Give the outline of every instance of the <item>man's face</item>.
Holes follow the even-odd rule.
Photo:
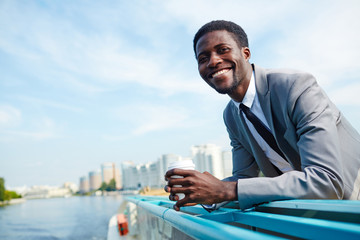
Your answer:
[[[202,36],[197,43],[196,48],[196,55],[198,63],[198,70],[202,78],[213,88],[218,92],[224,94],[230,94],[243,82],[249,70],[249,63],[247,62],[250,57],[250,50],[246,47],[239,48],[239,45],[234,38],[234,35],[225,30],[217,31],[210,32]]]

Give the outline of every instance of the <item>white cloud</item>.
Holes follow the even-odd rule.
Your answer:
[[[359,96],[360,90],[360,83],[355,83],[340,87],[334,91],[329,93],[330,97],[336,104],[343,105],[353,105],[356,109],[360,109],[360,100]]]
[[[37,120],[36,121],[31,127],[28,128],[32,130],[24,130],[20,129],[16,130],[6,130],[2,131],[3,135],[1,139],[1,141],[6,142],[16,141],[20,139],[31,140],[39,141],[51,139],[58,138],[61,136],[57,133],[59,128],[51,118],[45,117],[44,118]]]
[[[7,132],[9,135],[19,137],[25,139],[34,140],[38,141],[50,139],[55,138],[54,134],[50,131],[46,131],[40,131],[39,132],[33,131],[9,131]]]
[[[269,25],[269,20],[270,18],[273,22],[280,18],[287,11],[295,6],[299,1],[293,1],[291,2],[283,0],[279,1],[248,1],[226,0],[221,2],[214,0],[199,0],[197,1],[187,0],[185,1],[166,1],[165,6],[168,12],[174,17],[183,22],[187,25],[190,34],[194,34],[203,24],[213,20],[227,20],[235,22],[243,27],[246,32],[260,31],[260,32],[264,30],[263,26]]]
[[[108,91],[113,87],[123,83],[134,83],[160,90],[166,94],[184,91],[198,92],[201,81],[189,79],[189,74],[178,72],[174,67],[170,67],[166,50],[152,49],[143,49],[142,45],[131,43],[131,39],[122,40],[125,36],[121,35],[122,28],[114,30],[116,24],[107,25],[108,31],[101,31],[101,34],[83,30],[79,24],[72,24],[72,19],[58,18],[41,9],[34,7],[33,11],[29,11],[29,6],[19,6],[19,9],[10,9],[15,17],[24,9],[24,16],[19,20],[6,13],[7,20],[13,20],[13,24],[1,32],[0,48],[12,56],[17,56],[26,64],[30,64],[35,74],[41,79],[46,81],[67,84],[71,87],[87,92],[101,92]],[[155,42],[162,42],[166,41],[155,37],[152,31],[143,36],[144,41]],[[90,10],[85,8],[83,13],[91,21],[93,17]],[[93,23],[95,28],[105,28],[104,22]],[[76,9],[67,9],[71,12],[76,12]],[[99,10],[106,11],[106,7]],[[32,19],[29,25],[28,19]],[[134,11],[139,11],[133,8]]]
[[[76,112],[83,112],[83,110],[82,108],[71,105],[70,105],[56,101],[54,101],[47,99],[43,99],[35,97],[31,97],[23,95],[20,95],[15,98],[22,100],[28,104],[30,104],[30,103],[34,105],[39,106],[39,105],[53,108],[67,110],[67,111]]]
[[[101,139],[106,140],[104,141],[109,141],[113,142],[114,141],[122,141],[127,139],[127,136],[119,135],[103,134],[102,136],[101,134]]]
[[[360,18],[358,13],[360,10],[360,3],[352,1],[346,1],[344,2],[331,2],[322,8],[319,7],[315,8],[322,11],[316,11],[316,15],[305,19],[295,25],[293,29],[289,26],[285,28],[284,38],[281,42],[279,41],[274,52],[278,52],[281,57],[275,60],[275,64],[279,66],[291,66],[312,72],[317,76],[320,82],[324,85],[332,84],[340,78],[345,79],[360,77],[359,68],[360,70],[360,64],[358,60],[360,57]]]
[[[131,134],[135,136],[141,135],[156,131],[160,131],[168,129],[175,129],[179,128],[186,127],[185,123],[188,119],[188,115],[187,110],[180,107],[172,107],[161,105],[156,105],[149,103],[145,103],[140,105],[129,105],[117,110],[117,115],[119,119],[134,126],[130,130]]]
[[[183,121],[187,120],[187,114],[179,109],[175,109],[169,108],[162,106],[152,106],[146,105],[148,106],[142,106],[138,109],[135,110],[141,114],[141,118],[138,118],[137,123],[137,127],[134,129],[133,134],[138,135],[146,134],[146,133],[154,131],[159,131],[163,130],[168,129],[178,128],[183,126]]]
[[[11,127],[13,127],[17,125],[21,122],[21,117],[22,115],[20,110],[16,108],[9,105],[0,105],[0,128]]]

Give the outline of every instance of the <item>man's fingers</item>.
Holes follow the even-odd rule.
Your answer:
[[[170,194],[169,196],[169,200],[174,201],[178,201],[179,199],[179,197],[175,194]]]
[[[171,180],[170,178],[167,184],[167,186],[168,186],[172,188],[174,186],[179,186],[179,185],[183,186],[187,186],[188,184],[188,179],[182,178],[172,178]]]
[[[180,208],[177,206],[175,205],[177,204],[173,205],[173,209],[176,211],[180,211]]]
[[[176,209],[179,209],[179,210],[176,211],[179,211],[180,209],[181,206],[182,207],[191,202],[187,196],[186,194],[185,197],[182,199],[177,201],[175,205],[174,206],[175,211]],[[176,205],[176,208],[175,207]]]
[[[202,173],[208,175],[214,176],[213,175],[206,171]]]
[[[184,177],[194,175],[194,173],[197,171],[193,170],[187,170],[175,168],[176,169],[172,169],[166,172],[165,177],[165,179],[169,180],[173,175],[184,176]]]
[[[180,193],[189,194],[190,192],[190,191],[187,187],[183,187],[180,185],[172,185],[171,188],[170,193],[173,194]]]

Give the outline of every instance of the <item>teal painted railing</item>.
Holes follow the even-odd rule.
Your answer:
[[[133,196],[126,198],[128,202],[134,203],[137,208],[144,210],[148,214],[156,217],[172,227],[192,238],[197,239],[348,239],[360,239],[360,201],[334,200],[293,200],[272,202],[267,204],[263,204],[245,211],[238,210],[235,202],[231,203],[224,207],[210,213],[206,211],[199,205],[186,207],[182,207],[180,213],[172,209],[174,202],[169,201],[167,197],[143,196]]]

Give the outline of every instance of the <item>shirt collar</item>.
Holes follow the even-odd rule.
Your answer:
[[[256,94],[255,79],[254,72],[253,70],[251,77],[249,85],[244,97],[241,103],[242,103],[250,109],[254,101]],[[240,102],[236,102],[235,100],[232,100],[233,102],[236,106],[239,111],[239,108]]]

